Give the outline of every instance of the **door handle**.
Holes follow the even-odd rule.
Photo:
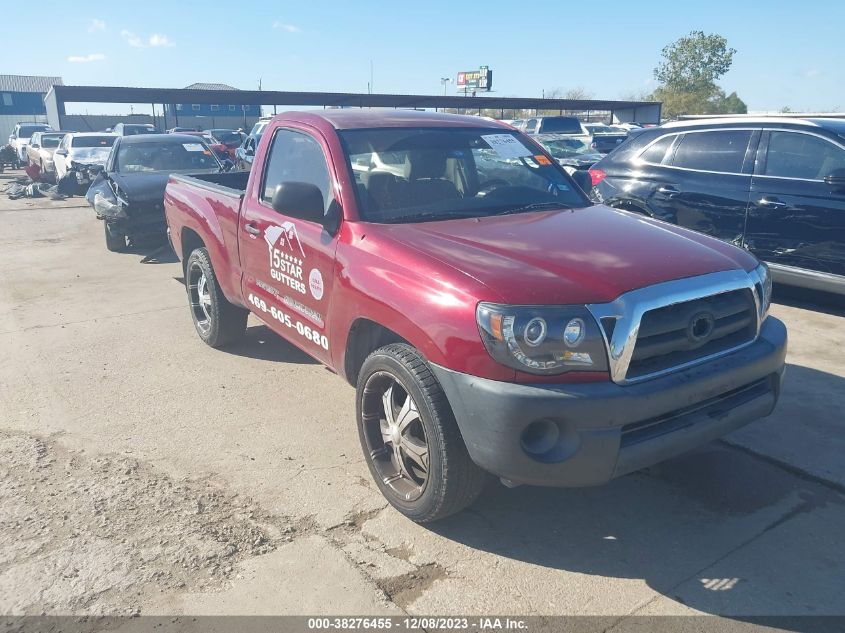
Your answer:
[[[245,226],[245,230],[252,235],[259,235],[261,231],[253,224],[246,224]]]
[[[672,186],[661,186],[657,188],[657,192],[669,196],[676,195],[680,193],[678,189]]]
[[[758,203],[759,206],[770,209],[781,209],[789,206],[785,203],[780,201],[775,198],[770,199],[764,197],[759,200]]]

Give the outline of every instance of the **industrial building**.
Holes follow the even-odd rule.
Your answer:
[[[6,140],[18,122],[47,122],[45,102],[44,97],[54,85],[63,85],[62,77],[23,76],[19,75],[0,75],[0,144],[5,144]]]
[[[187,103],[165,104],[166,119],[175,126],[194,126],[202,129],[223,128],[240,128],[249,129],[261,115],[260,106],[255,105],[236,103]],[[186,90],[238,91],[233,87],[225,84],[213,83],[195,83],[185,87]]]

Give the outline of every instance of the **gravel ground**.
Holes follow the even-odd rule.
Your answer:
[[[235,562],[269,552],[298,528],[287,521],[263,514],[251,500],[226,493],[203,481],[173,480],[148,465],[124,456],[104,455],[90,457],[80,452],[70,452],[54,441],[22,433],[0,432],[0,454],[6,456],[0,468],[0,592],[6,612],[28,614],[85,612],[134,615],[140,613],[142,602],[151,594],[167,590],[209,591],[220,587],[232,576]]]

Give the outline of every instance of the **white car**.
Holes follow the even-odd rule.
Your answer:
[[[54,166],[57,180],[65,176],[70,169],[76,164],[85,165],[96,165],[105,166],[114,143],[119,135],[113,133],[93,132],[85,133],[72,133],[65,135],[54,154]]]
[[[27,151],[27,147],[33,134],[37,132],[49,131],[53,130],[49,125],[41,123],[17,123],[9,137],[9,143],[15,149],[19,163],[26,165],[28,162]]]

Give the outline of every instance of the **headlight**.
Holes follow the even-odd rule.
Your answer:
[[[596,321],[584,306],[511,306],[487,303],[480,303],[477,309],[477,320],[483,343],[490,354],[496,361],[520,371],[544,375],[560,374],[571,371],[607,371],[607,359],[604,341]]]
[[[766,318],[771,304],[773,285],[771,273],[767,264],[761,262],[753,272],[755,279],[755,287],[760,301],[761,321]]]
[[[127,217],[123,205],[119,203],[116,199],[109,199],[100,192],[97,192],[94,196],[94,208],[98,216],[112,218],[123,218]]]

